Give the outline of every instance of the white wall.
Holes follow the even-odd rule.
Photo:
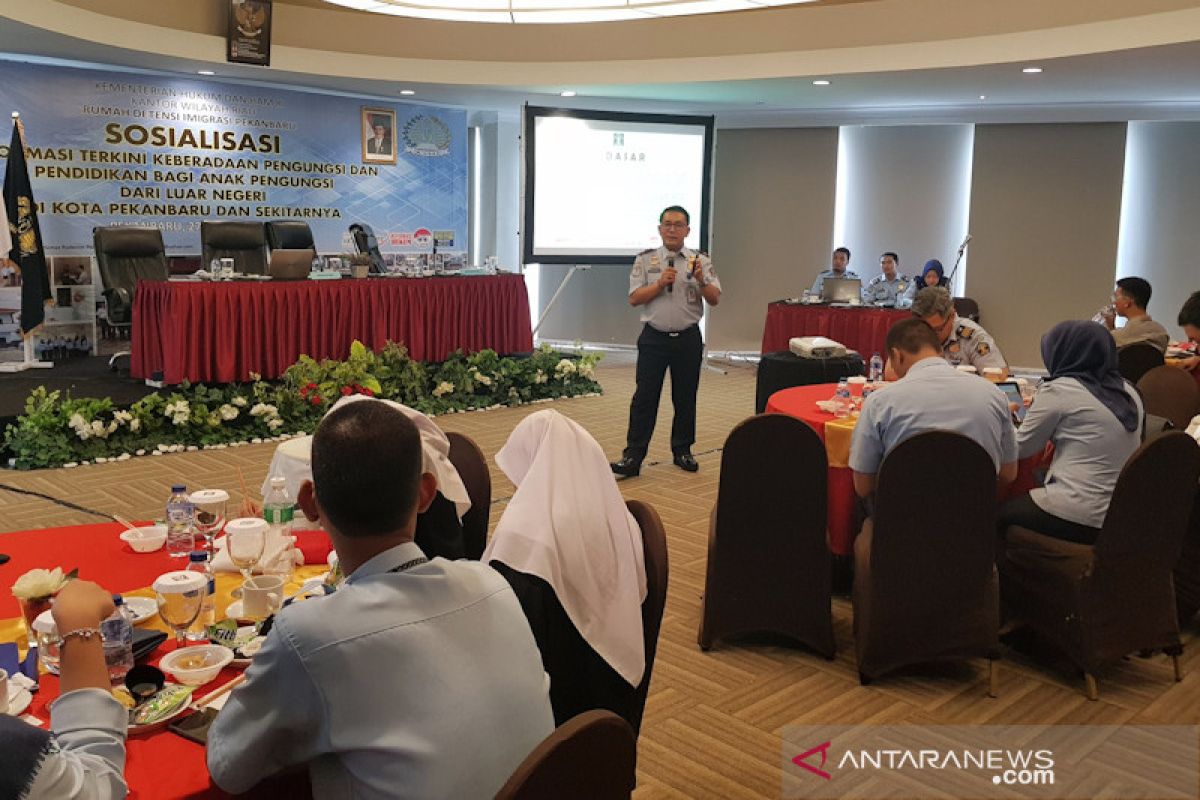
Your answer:
[[[912,277],[918,276],[926,260],[939,258],[949,275],[967,227],[972,165],[973,125],[928,125],[924,126],[848,126],[840,128],[838,190],[834,231],[835,246],[846,246],[853,252],[850,267],[866,282],[880,273],[879,258],[884,251],[896,251],[901,258],[900,271]],[[966,270],[965,257],[955,281],[960,286]]]
[[[1176,322],[1180,308],[1189,294],[1200,289],[1200,267],[1195,266],[1200,253],[1200,122],[1131,122],[1128,127],[1117,267],[1117,277],[1136,275],[1148,279],[1153,289],[1149,312],[1177,338],[1185,338]]]

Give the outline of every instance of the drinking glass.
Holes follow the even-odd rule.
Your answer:
[[[225,526],[226,538],[226,549],[232,562],[242,574],[244,584],[249,579],[252,568],[258,563],[264,551],[268,524],[264,518],[240,518],[231,521]]]
[[[36,646],[36,632],[34,628],[34,621],[44,612],[51,608],[51,597],[42,598],[18,598],[18,602],[22,615],[27,635],[27,645]]]
[[[218,489],[208,489],[194,492],[188,497],[194,508],[194,521],[196,532],[204,536],[204,549],[212,555],[213,549],[213,541],[215,534],[225,526],[229,495],[226,491]]]
[[[221,265],[222,279],[225,280],[232,280],[235,272],[235,259],[231,258],[220,258]]]
[[[155,580],[153,584],[160,618],[171,627],[175,634],[177,648],[185,645],[185,633],[199,615],[207,589],[207,582],[202,574],[183,570],[165,573]]]

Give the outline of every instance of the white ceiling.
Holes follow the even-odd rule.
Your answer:
[[[783,79],[659,84],[567,86],[553,84],[498,87],[414,83],[324,76],[181,59],[101,45],[7,20],[0,27],[0,56],[11,60],[50,59],[57,63],[89,64],[192,75],[200,68],[215,69],[219,79],[311,88],[354,95],[397,98],[402,87],[417,90],[412,100],[466,108],[476,112],[516,115],[522,103],[565,105],[588,108],[716,114],[721,126],[921,122],[1066,121],[1141,119],[1200,119],[1200,42],[1195,42],[1041,61],[1044,72],[1036,76],[1021,73],[1022,63],[908,71],[833,75],[831,86],[813,87],[812,76]],[[578,91],[579,96],[566,101],[557,94],[566,87]]]

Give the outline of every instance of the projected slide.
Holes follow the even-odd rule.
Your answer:
[[[661,244],[656,225],[659,212],[669,205],[683,205],[693,218],[686,245],[706,250],[712,127],[711,117],[681,117],[527,108],[525,134],[525,200],[524,259],[526,263],[628,264],[636,253]]]

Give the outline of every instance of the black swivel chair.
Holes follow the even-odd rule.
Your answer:
[[[110,327],[128,329],[132,326],[133,299],[138,282],[144,280],[168,280],[169,272],[162,235],[160,229],[149,227],[95,227],[93,231],[94,248],[103,288],[107,322]],[[118,358],[129,355],[129,351],[121,351],[112,356],[109,363],[115,370]]]
[[[378,247],[378,243],[372,228],[368,224],[356,223],[349,226],[358,253],[367,255],[371,258],[370,273],[380,274],[386,271],[384,261]]]
[[[314,238],[310,226],[305,221],[273,221],[266,223],[266,233],[268,246],[271,251],[282,249],[310,249],[315,251]]]
[[[244,274],[266,274],[267,268],[265,227],[262,223],[226,220],[214,221],[206,220],[201,222],[202,266],[208,270],[213,259],[233,258],[235,271]]]

